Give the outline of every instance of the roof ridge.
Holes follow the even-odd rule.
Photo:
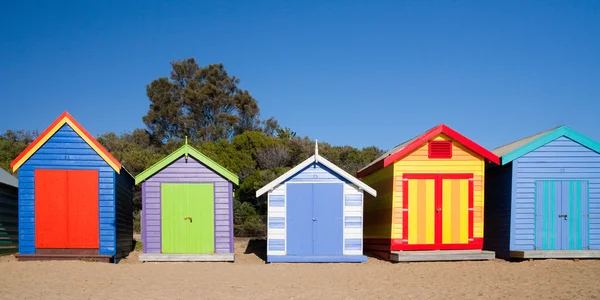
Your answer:
[[[548,133],[561,128],[568,128],[568,127],[564,125],[560,125],[546,130],[541,131],[519,139],[515,140],[512,141],[497,147],[493,150],[491,151],[493,152],[500,148],[513,144],[522,140],[524,140],[544,133]]]

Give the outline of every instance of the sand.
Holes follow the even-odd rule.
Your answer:
[[[364,264],[264,264],[260,243],[251,243],[251,247],[247,247],[247,241],[240,240],[236,242],[236,263],[140,263],[137,259],[138,252],[116,264],[72,261],[18,262],[11,256],[0,257],[0,299],[221,299],[565,299],[600,299],[600,260],[543,260],[516,262],[508,262],[501,260],[474,262],[391,263],[372,258]]]

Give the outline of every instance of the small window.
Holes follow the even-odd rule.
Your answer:
[[[431,141],[427,144],[429,149],[428,154],[429,158],[452,158],[452,142],[450,141]]]

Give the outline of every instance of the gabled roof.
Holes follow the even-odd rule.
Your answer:
[[[579,133],[574,131],[566,126],[560,126],[516,141],[499,147],[492,152],[501,157],[502,166],[504,165],[558,138],[564,136],[600,154],[600,143],[597,142]]]
[[[363,190],[370,194],[374,197],[376,197],[377,193],[374,189],[364,183],[327,160],[323,157],[318,154],[318,145],[315,149],[315,154],[271,182],[260,189],[256,193],[256,198],[271,190],[307,167],[308,167],[314,163],[319,163],[321,164],[358,187]]]
[[[433,138],[440,134],[444,134],[468,148],[488,160],[497,164],[501,163],[498,156],[457,132],[444,124],[440,124],[417,136],[396,146],[382,155],[374,161],[362,169],[357,172],[357,177],[361,178],[365,176],[389,165],[403,158]]]
[[[122,165],[76,121],[69,113],[65,111],[43,132],[17,157],[13,160],[10,166],[14,172],[23,164],[55,134],[63,125],[67,124],[101,157],[118,173],[120,173]]]
[[[0,168],[0,183],[17,188],[18,188],[18,179],[13,176],[9,173],[5,171],[6,170]]]
[[[221,166],[211,159],[194,148],[187,144],[187,138],[186,139],[186,143],[181,147],[169,155],[159,161],[151,167],[139,174],[135,178],[135,183],[136,185],[140,183],[153,175],[172,163],[173,162],[183,156],[187,159],[188,155],[196,159],[214,171],[235,184],[239,186],[239,179],[235,174]]]

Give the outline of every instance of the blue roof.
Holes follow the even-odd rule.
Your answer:
[[[0,183],[15,187],[18,187],[18,182],[17,178],[13,176],[9,173],[3,169],[0,168]]]
[[[554,128],[511,143],[500,147],[491,152],[501,157],[501,164],[504,165],[550,142],[562,136],[566,137],[600,154],[600,143],[597,142],[565,126],[560,126],[555,128]]]

